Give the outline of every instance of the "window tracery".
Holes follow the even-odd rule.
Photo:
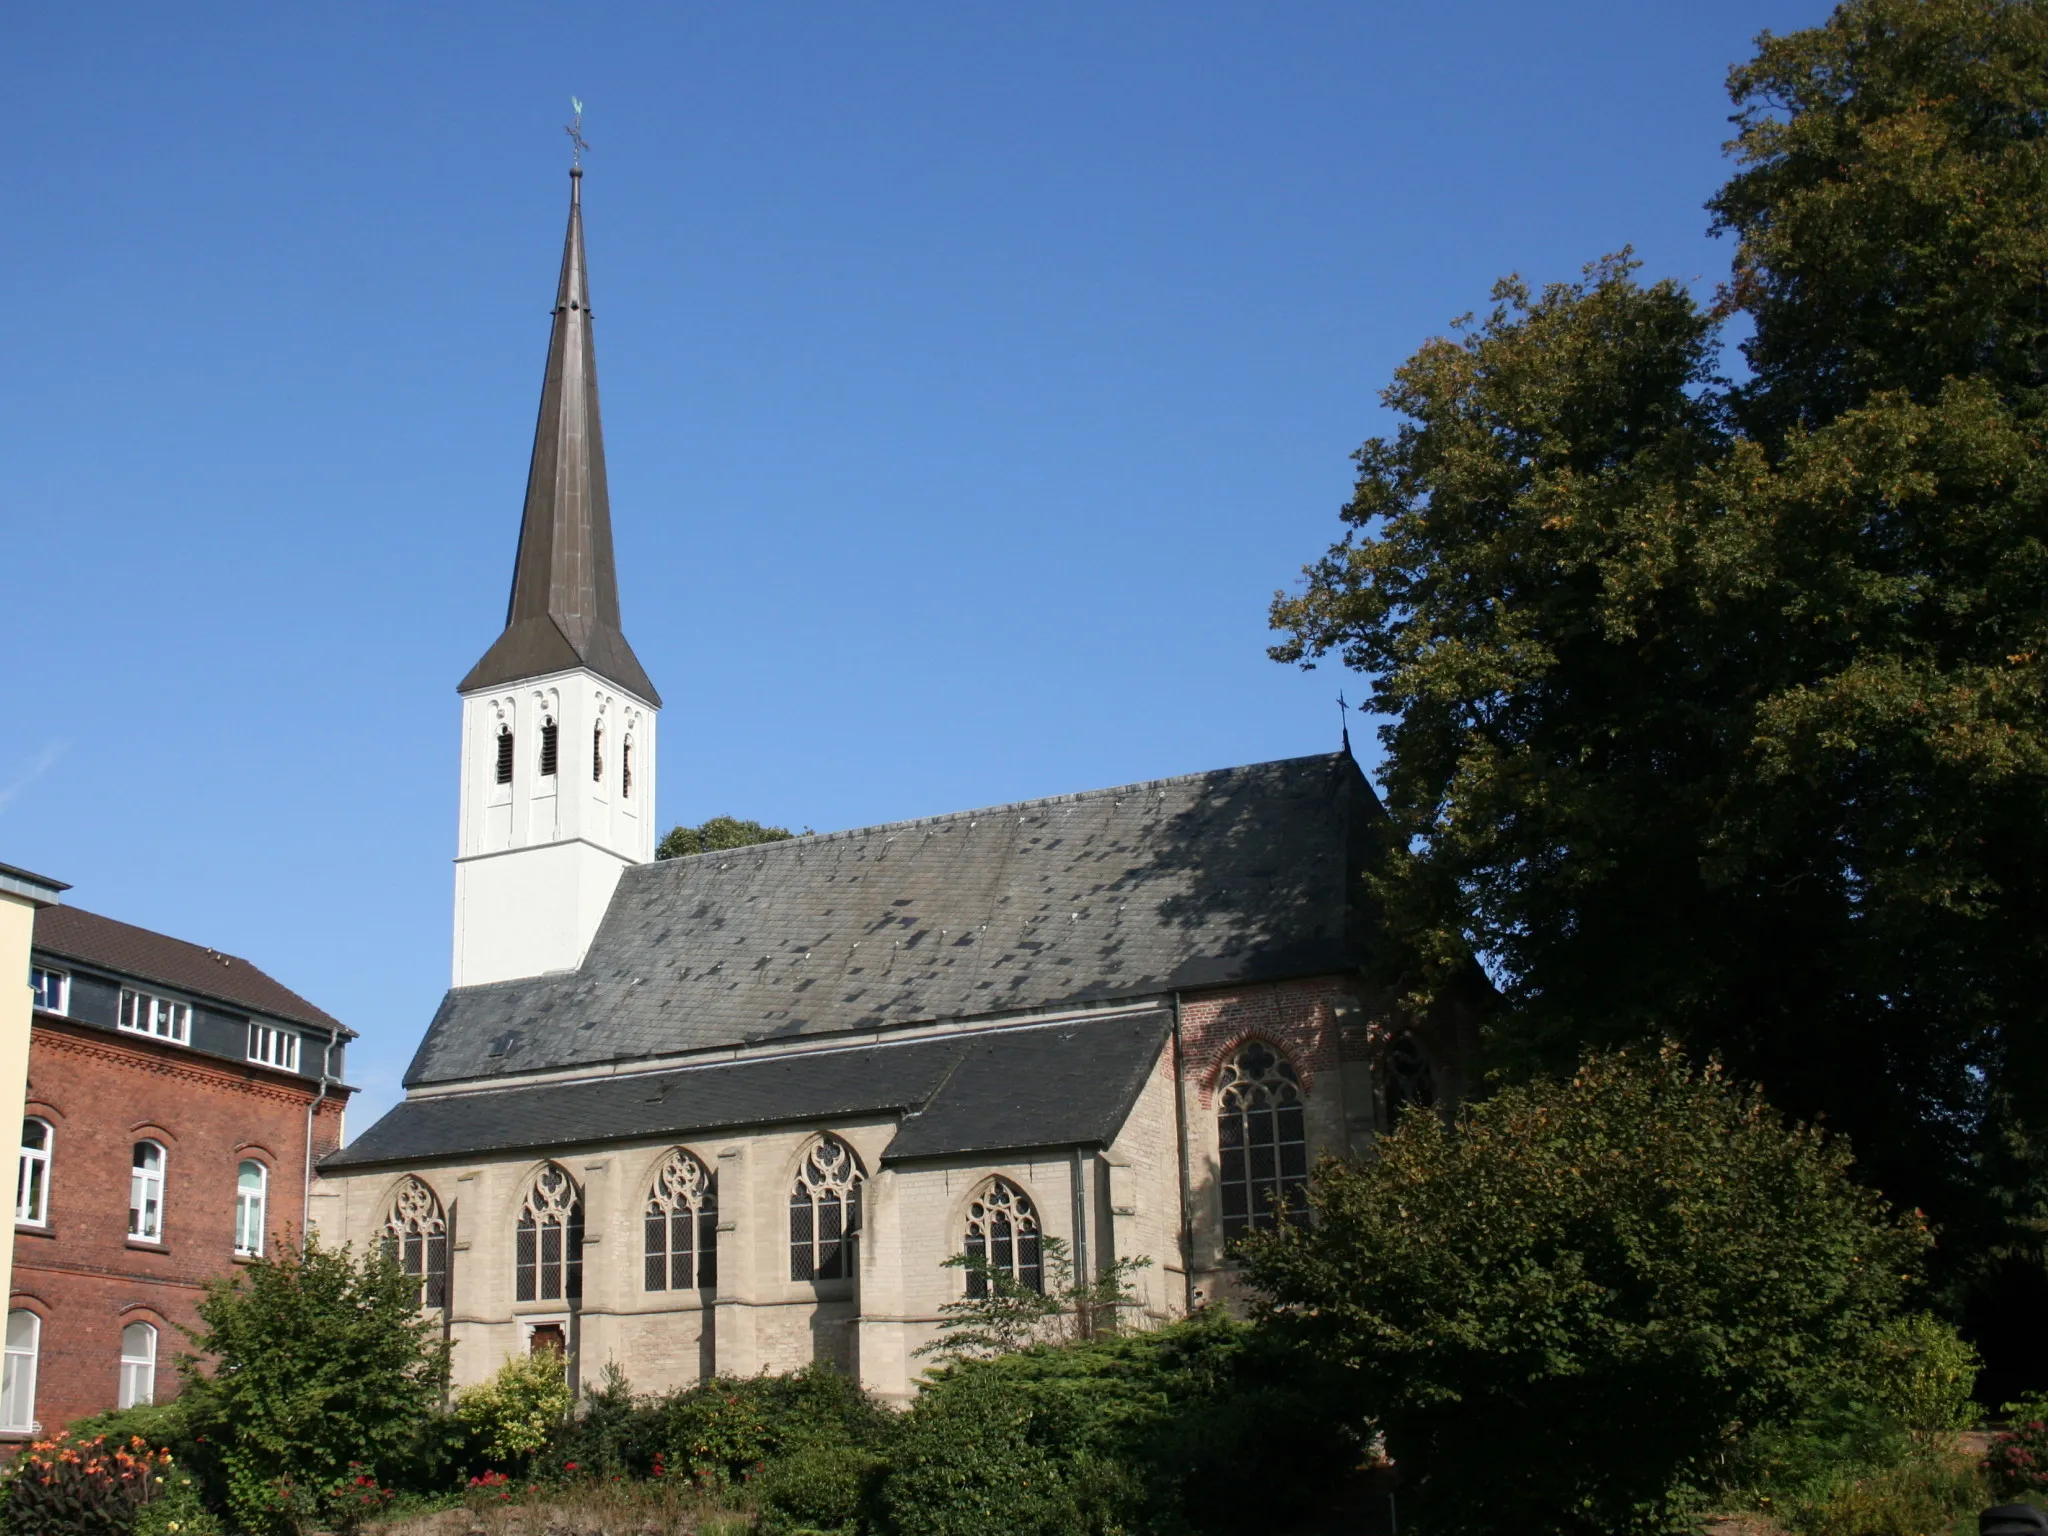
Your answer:
[[[864,1176],[858,1158],[846,1143],[828,1134],[815,1143],[801,1163],[790,1196],[790,1276],[793,1281],[818,1281],[851,1278],[852,1266],[849,1239],[859,1226],[860,1186]]]
[[[523,1203],[515,1234],[515,1299],[520,1301],[551,1300],[580,1300],[582,1289],[583,1210],[580,1195],[569,1175],[557,1165],[547,1164],[538,1172]]]
[[[381,1241],[383,1249],[419,1286],[419,1305],[423,1308],[439,1308],[447,1305],[449,1244],[447,1223],[440,1202],[425,1184],[410,1175],[398,1188],[384,1224]]]
[[[1044,1269],[1039,1219],[1030,1199],[1015,1185],[999,1177],[992,1179],[969,1205],[963,1247],[968,1257],[982,1261],[986,1268],[970,1267],[967,1272],[967,1295],[978,1298],[988,1295],[988,1271],[1006,1274],[1026,1289],[1044,1292]]]
[[[1283,1211],[1295,1214],[1305,1209],[1308,1174],[1302,1087],[1296,1069],[1285,1057],[1263,1042],[1252,1042],[1226,1063],[1219,1077],[1217,1093],[1223,1230],[1226,1242],[1254,1229],[1276,1226]]]
[[[717,1222],[716,1179],[703,1162],[687,1150],[677,1149],[667,1158],[655,1176],[644,1215],[645,1239],[645,1289],[651,1292],[715,1287]]]

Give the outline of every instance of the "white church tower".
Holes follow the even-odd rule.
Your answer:
[[[571,969],[580,963],[625,865],[652,859],[655,844],[656,718],[661,700],[621,630],[592,338],[578,168],[571,170],[571,208],[505,630],[462,682],[460,830],[455,879],[453,985],[460,987]]]

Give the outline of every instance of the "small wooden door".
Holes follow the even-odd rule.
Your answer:
[[[536,1356],[545,1352],[560,1355],[566,1355],[566,1338],[563,1325],[558,1323],[536,1324],[531,1331],[529,1340],[530,1354]]]

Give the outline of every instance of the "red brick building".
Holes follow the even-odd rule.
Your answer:
[[[38,913],[30,966],[35,1002],[17,1201],[14,1265],[0,1397],[0,1438],[20,1439],[114,1407],[160,1399],[175,1391],[175,1364],[205,1285],[303,1230],[310,1169],[340,1142],[348,1087],[341,1082],[343,1050],[354,1032],[243,959],[63,905]]]

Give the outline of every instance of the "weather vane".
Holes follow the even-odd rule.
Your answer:
[[[571,124],[564,127],[572,143],[572,167],[580,168],[581,155],[589,150],[590,146],[581,134],[581,121],[585,105],[573,95],[571,99],[574,113],[574,118]]]

